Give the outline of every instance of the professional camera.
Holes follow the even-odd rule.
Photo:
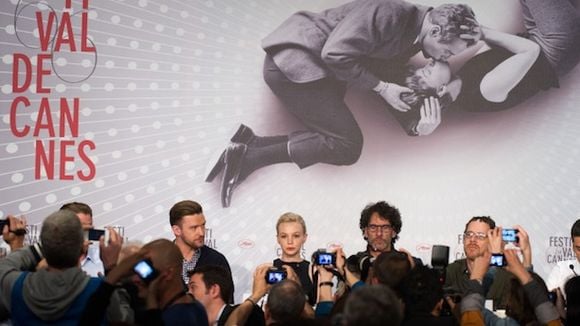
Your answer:
[[[354,274],[359,276],[362,281],[366,280],[368,276],[370,268],[374,260],[374,258],[366,252],[362,252],[351,256],[346,260],[346,268]]]
[[[285,279],[287,278],[287,273],[285,269],[281,267],[271,267],[267,272],[265,278],[267,283],[270,284],[274,284],[280,282]]]
[[[326,266],[336,266],[336,253],[332,252],[328,252],[324,249],[319,249],[313,253],[312,259],[312,263],[315,265]]]

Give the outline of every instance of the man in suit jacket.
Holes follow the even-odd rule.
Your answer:
[[[304,123],[306,130],[295,132],[289,135],[269,137],[257,137],[250,128],[243,125],[232,138],[232,142],[208,175],[206,181],[210,182],[221,170],[225,170],[222,181],[222,206],[229,206],[233,189],[251,173],[260,168],[274,163],[294,162],[302,169],[318,162],[336,165],[351,165],[357,161],[362,150],[363,138],[361,130],[344,100],[347,87],[355,87],[374,91],[387,101],[389,105],[400,111],[406,111],[411,108],[401,100],[401,94],[412,91],[389,80],[380,80],[369,68],[370,61],[379,59],[398,64],[404,64],[421,49],[425,56],[438,60],[445,60],[450,56],[461,52],[479,40],[481,34],[473,13],[468,6],[459,4],[443,5],[435,9],[398,0],[358,0],[318,13],[302,11],[292,15],[262,41],[262,46],[267,53],[264,65],[264,79],[286,108]]]
[[[214,265],[207,265],[196,268],[194,271],[190,272],[189,291],[204,307],[207,313],[209,325],[216,325],[221,326],[225,324],[230,314],[238,305],[230,305],[225,302],[233,295],[234,286],[227,270],[222,267]],[[247,325],[265,325],[264,316],[262,310],[256,305],[249,316]]]

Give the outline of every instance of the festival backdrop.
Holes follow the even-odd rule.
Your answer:
[[[229,208],[221,207],[219,181],[204,183],[208,162],[223,150],[240,123],[250,125],[258,135],[286,134],[303,127],[278,101],[262,78],[263,51],[259,42],[291,14],[300,10],[319,11],[339,5],[345,1],[221,0],[75,0],[36,1],[7,0],[0,2],[0,219],[10,214],[26,216],[30,224],[37,224],[67,201],[81,201],[92,205],[96,226],[124,225],[126,238],[146,242],[161,237],[172,238],[167,212],[177,200],[192,199],[202,203],[207,221],[206,243],[225,254],[233,269],[237,301],[251,286],[251,273],[258,264],[273,260],[280,252],[275,240],[275,222],[281,214],[290,210],[305,217],[309,236],[303,252],[306,258],[316,249],[341,245],[351,254],[366,246],[357,225],[361,209],[368,203],[384,199],[400,209],[404,223],[396,247],[406,248],[429,264],[432,244],[451,246],[451,261],[463,255],[461,237],[466,219],[476,215],[490,215],[501,225],[521,224],[531,235],[535,270],[545,277],[555,261],[574,258],[570,248],[569,228],[580,212],[580,153],[579,66],[559,81],[561,86],[538,94],[521,105],[502,112],[482,113],[457,112],[446,117],[432,136],[409,137],[385,108],[384,100],[370,92],[349,90],[346,100],[363,131],[364,147],[360,159],[352,166],[317,165],[301,170],[294,164],[277,164],[257,171],[236,189]],[[517,0],[462,1],[472,6],[480,23],[507,32],[521,31],[521,9]],[[461,65],[474,51],[450,61],[455,68]],[[416,0],[423,5],[439,5],[443,0]],[[413,60],[426,61],[420,54]]]

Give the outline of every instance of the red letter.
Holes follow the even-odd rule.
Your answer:
[[[16,127],[16,121],[17,115],[16,110],[18,103],[23,102],[27,108],[30,104],[28,98],[22,96],[16,97],[12,103],[10,113],[10,128],[12,132],[13,135],[17,137],[25,137],[29,132],[30,128],[29,126],[25,124],[24,128],[20,132]]]
[[[59,165],[60,163],[59,169],[60,173],[59,178],[61,180],[73,180],[75,176],[71,175],[67,175],[66,172],[66,162],[74,162],[74,157],[72,156],[67,156],[67,148],[65,147],[69,146],[74,145],[75,141],[73,140],[68,140],[64,141],[60,141],[60,158]]]
[[[89,170],[88,176],[83,174],[82,170],[77,172],[77,175],[81,181],[90,181],[95,177],[96,173],[96,167],[94,163],[85,153],[84,147],[89,147],[89,149],[94,150],[96,147],[93,141],[87,140],[83,140],[78,147],[78,153],[81,159],[87,166]]]
[[[40,167],[41,169],[41,161],[44,166],[47,177],[50,180],[54,179],[54,157],[55,149],[54,140],[49,140],[49,153],[48,159],[45,153],[44,146],[42,140],[36,140],[35,152],[35,179],[38,180],[41,178]]]
[[[42,69],[43,67],[43,60],[51,58],[51,54],[38,54],[37,57],[37,75],[36,82],[37,80],[36,88],[36,92],[39,93],[50,93],[50,88],[43,88],[42,86],[43,80],[43,76],[51,74],[51,70]]]
[[[39,33],[39,38],[42,52],[46,52],[48,48],[48,44],[50,40],[52,32],[52,27],[54,20],[55,16],[54,12],[49,12],[48,20],[46,26],[48,27],[43,28],[44,25],[42,21],[42,12],[38,11],[37,10],[36,15],[37,25]]]
[[[79,123],[79,98],[73,98],[73,108],[74,112],[72,116],[71,115],[70,109],[66,100],[66,98],[60,98],[60,108],[59,131],[59,137],[65,137],[66,134],[65,127],[68,124],[70,127],[71,137],[78,137]]]
[[[13,93],[20,93],[25,91],[29,88],[32,76],[32,68],[30,60],[26,55],[19,53],[13,53],[13,60],[12,83],[12,88]],[[19,63],[20,59],[24,64],[26,68],[24,73],[25,77],[25,81],[21,87],[18,86],[19,76],[19,67],[20,67]]]
[[[88,13],[86,8],[85,10],[81,15],[81,51],[84,52],[94,52],[96,51],[94,46],[89,46],[88,37]],[[83,8],[85,4],[83,1]]]
[[[70,13],[64,11],[61,18],[61,21],[56,39],[56,42],[54,50],[56,52],[60,51],[61,45],[65,43],[69,45],[71,52],[76,52],[76,48],[74,38],[74,33],[71,22],[70,17]],[[66,29],[67,36],[68,37],[64,38],[65,27]]]
[[[33,135],[38,138],[40,129],[46,129],[50,137],[55,137],[54,126],[53,122],[48,98],[42,98],[37,116],[37,119]],[[43,124],[44,116],[46,120],[46,124]]]

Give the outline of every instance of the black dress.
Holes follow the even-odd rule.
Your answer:
[[[316,302],[316,298],[314,294],[314,288],[311,280],[309,274],[310,263],[308,261],[304,260],[300,262],[284,262],[280,259],[275,259],[273,262],[274,267],[280,268],[284,265],[291,266],[299,278],[304,292],[308,298],[308,302],[313,306]]]

